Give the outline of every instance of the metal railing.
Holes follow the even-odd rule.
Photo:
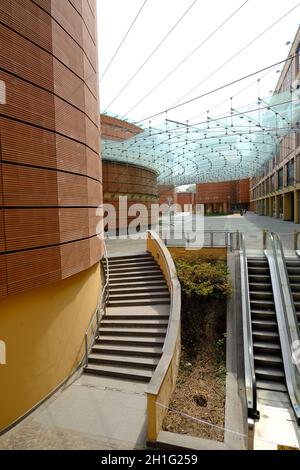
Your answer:
[[[298,424],[300,424],[300,374],[299,365],[294,359],[293,344],[299,341],[300,337],[298,323],[292,294],[281,240],[278,234],[271,232],[266,232],[265,239],[265,253],[269,262],[276,314],[279,334],[287,388],[290,399]]]
[[[85,333],[85,366],[88,366],[88,356],[91,348],[98,334],[99,334],[100,316],[101,313],[105,315],[106,309],[106,305],[109,299],[109,265],[106,246],[104,241],[104,257],[106,264],[105,283],[102,289],[99,302],[95,311],[90,321]],[[89,334],[92,329],[91,339],[89,342]],[[96,321],[96,326],[93,332],[92,328],[94,326],[95,326],[95,319]]]
[[[204,231],[200,233],[203,237],[203,244],[201,244],[201,247],[221,248],[229,248],[232,250],[238,247],[239,233],[238,231],[220,231],[217,230],[213,231]],[[166,246],[187,246],[185,247],[193,246],[197,247],[193,240],[193,236],[198,236],[191,233],[190,237],[186,234],[181,238],[173,238],[166,239],[164,236],[164,242]]]
[[[254,357],[253,344],[252,329],[251,316],[248,271],[245,242],[244,234],[240,233],[239,239],[240,253],[241,281],[242,306],[243,328],[244,357],[245,373],[245,383],[248,414],[249,417],[255,419],[259,419],[259,412],[257,409],[257,401],[256,380],[254,364]]]

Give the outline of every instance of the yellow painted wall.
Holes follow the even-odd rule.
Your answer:
[[[68,377],[80,363],[84,353],[84,334],[92,315],[96,309],[101,283],[100,265],[98,263],[89,269],[71,277],[43,288],[35,289],[26,293],[8,297],[0,301],[0,339],[6,343],[6,365],[0,365],[0,431],[7,427],[22,416],[44,398]]]

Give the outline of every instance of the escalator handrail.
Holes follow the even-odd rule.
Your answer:
[[[257,409],[257,401],[256,380],[254,362],[253,337],[252,336],[251,310],[250,303],[249,284],[248,269],[244,234],[240,232],[240,237],[239,241],[240,247],[241,284],[242,300],[243,329],[244,357],[245,375],[246,393],[248,412],[248,416],[258,420],[259,417],[259,413]]]
[[[273,257],[276,274],[277,282],[273,289],[274,296],[278,290],[280,295],[276,299],[274,298],[281,348],[287,387],[292,406],[297,418],[298,424],[300,424],[300,389],[298,385],[300,382],[300,372],[296,364],[293,363],[293,351],[292,347],[293,341],[293,336],[290,322],[294,322],[296,315],[286,267],[284,254],[280,237],[276,234],[272,232],[266,232],[266,239],[270,240],[271,253]],[[279,264],[279,259],[284,268],[280,271]],[[265,253],[269,261],[269,255],[267,247]],[[282,309],[282,317],[283,323],[282,325],[280,311]],[[295,331],[299,333],[298,324]],[[272,286],[274,277],[271,274]],[[280,304],[280,309],[277,308],[279,300]],[[279,257],[276,245],[279,249]]]
[[[289,328],[288,331],[289,336],[292,342],[300,340],[300,331],[298,323],[296,311],[294,303],[293,296],[289,280],[289,277],[284,253],[281,238],[277,233],[272,233],[275,244],[275,248],[278,247],[284,270],[285,281],[287,286],[288,292],[290,308],[288,312],[286,312],[288,317],[287,319],[288,323],[292,328]]]

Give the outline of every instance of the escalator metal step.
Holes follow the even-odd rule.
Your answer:
[[[263,353],[259,353],[255,352],[254,357],[255,364],[256,366],[269,367],[267,366],[274,367],[282,367],[283,362],[281,357],[282,356],[278,355]]]
[[[268,381],[264,380],[257,379],[256,381],[256,385],[258,389],[268,390],[282,392],[287,392],[287,389],[285,384],[281,382]]]
[[[284,371],[280,368],[264,366],[255,366],[255,372],[256,376],[258,379],[274,381],[284,382],[285,378]]]

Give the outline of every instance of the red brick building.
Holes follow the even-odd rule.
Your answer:
[[[205,204],[205,213],[227,213],[235,210],[248,209],[249,205],[249,179],[211,183],[201,183],[196,185],[196,204]]]

